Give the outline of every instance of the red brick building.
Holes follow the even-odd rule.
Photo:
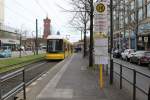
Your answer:
[[[45,39],[49,36],[47,35],[51,35],[51,31],[50,27],[51,21],[47,16],[45,20],[44,18],[44,29],[43,38]]]

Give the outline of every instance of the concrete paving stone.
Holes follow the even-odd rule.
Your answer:
[[[48,75],[41,80],[40,79],[40,83],[38,82],[34,88],[37,87],[36,88],[35,90],[39,91],[38,87],[43,90],[33,95],[31,93],[31,91],[29,95],[26,96],[31,96],[33,97],[27,97],[30,98],[26,100],[132,100],[130,99],[132,98],[127,95],[129,94],[124,92],[124,91],[117,88],[113,85],[111,85],[109,84],[109,80],[105,75],[104,78],[105,82],[104,83],[104,88],[102,89],[100,89],[99,84],[99,69],[92,70],[88,68],[88,59],[84,58],[83,60],[82,54],[78,53],[79,54],[75,54],[70,60],[68,57],[67,62],[68,63],[66,66],[66,63],[64,64],[55,71],[55,76],[53,72],[54,71],[49,71]],[[49,81],[48,83],[48,80],[46,85],[45,83],[45,87],[43,86],[40,88],[38,84],[42,84],[42,82],[47,80],[48,79]],[[51,73],[53,73],[53,78],[51,74]],[[32,90],[34,94],[34,89]],[[50,86],[50,84],[52,85],[54,86]]]

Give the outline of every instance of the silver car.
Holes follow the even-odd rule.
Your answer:
[[[123,60],[129,61],[129,58],[132,56],[130,54],[135,52],[135,50],[133,49],[126,49],[125,51],[121,53],[121,56]]]

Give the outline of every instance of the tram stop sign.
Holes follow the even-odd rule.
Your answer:
[[[105,2],[97,2],[94,4],[94,8],[95,14],[107,14],[107,3]]]
[[[102,3],[100,3],[96,5],[96,11],[100,13],[103,13],[105,10],[105,5]]]

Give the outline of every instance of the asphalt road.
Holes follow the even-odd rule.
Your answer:
[[[25,80],[26,84],[28,84],[32,83],[33,80],[38,78],[39,76],[40,75],[44,73],[45,72],[46,72],[51,68],[58,63],[58,61],[56,62],[57,61],[53,62],[55,61],[51,62],[43,61],[41,62],[40,62],[33,64],[29,66],[26,66],[25,69],[26,69],[25,72]],[[1,83],[1,95],[4,95],[17,86],[22,82],[22,74],[20,74],[13,78],[8,80]],[[4,74],[0,75],[2,76],[3,75],[4,77]]]
[[[136,86],[138,87],[147,93],[148,93],[148,90],[150,86],[150,78],[144,76],[138,73],[135,75],[137,75],[136,78]],[[114,57],[114,61],[123,65],[127,66],[127,67],[135,69],[135,70],[145,74],[149,76],[150,76],[150,69],[149,71],[148,67],[143,66],[139,66],[135,64],[133,64],[129,62],[124,61],[119,59],[115,59]],[[133,71],[126,68],[123,68],[122,73],[123,73],[123,77],[124,77],[128,80],[133,83]],[[123,82],[123,87],[126,87],[128,91],[132,93],[133,90],[131,89],[133,88],[132,85],[128,84],[124,79]],[[141,98],[138,100],[147,100],[147,98],[142,92],[138,91],[137,92],[137,98]],[[114,71],[118,73],[120,73],[120,67],[119,65],[114,63]],[[118,78],[117,79],[119,82],[119,76],[118,76],[115,74],[113,75]]]

